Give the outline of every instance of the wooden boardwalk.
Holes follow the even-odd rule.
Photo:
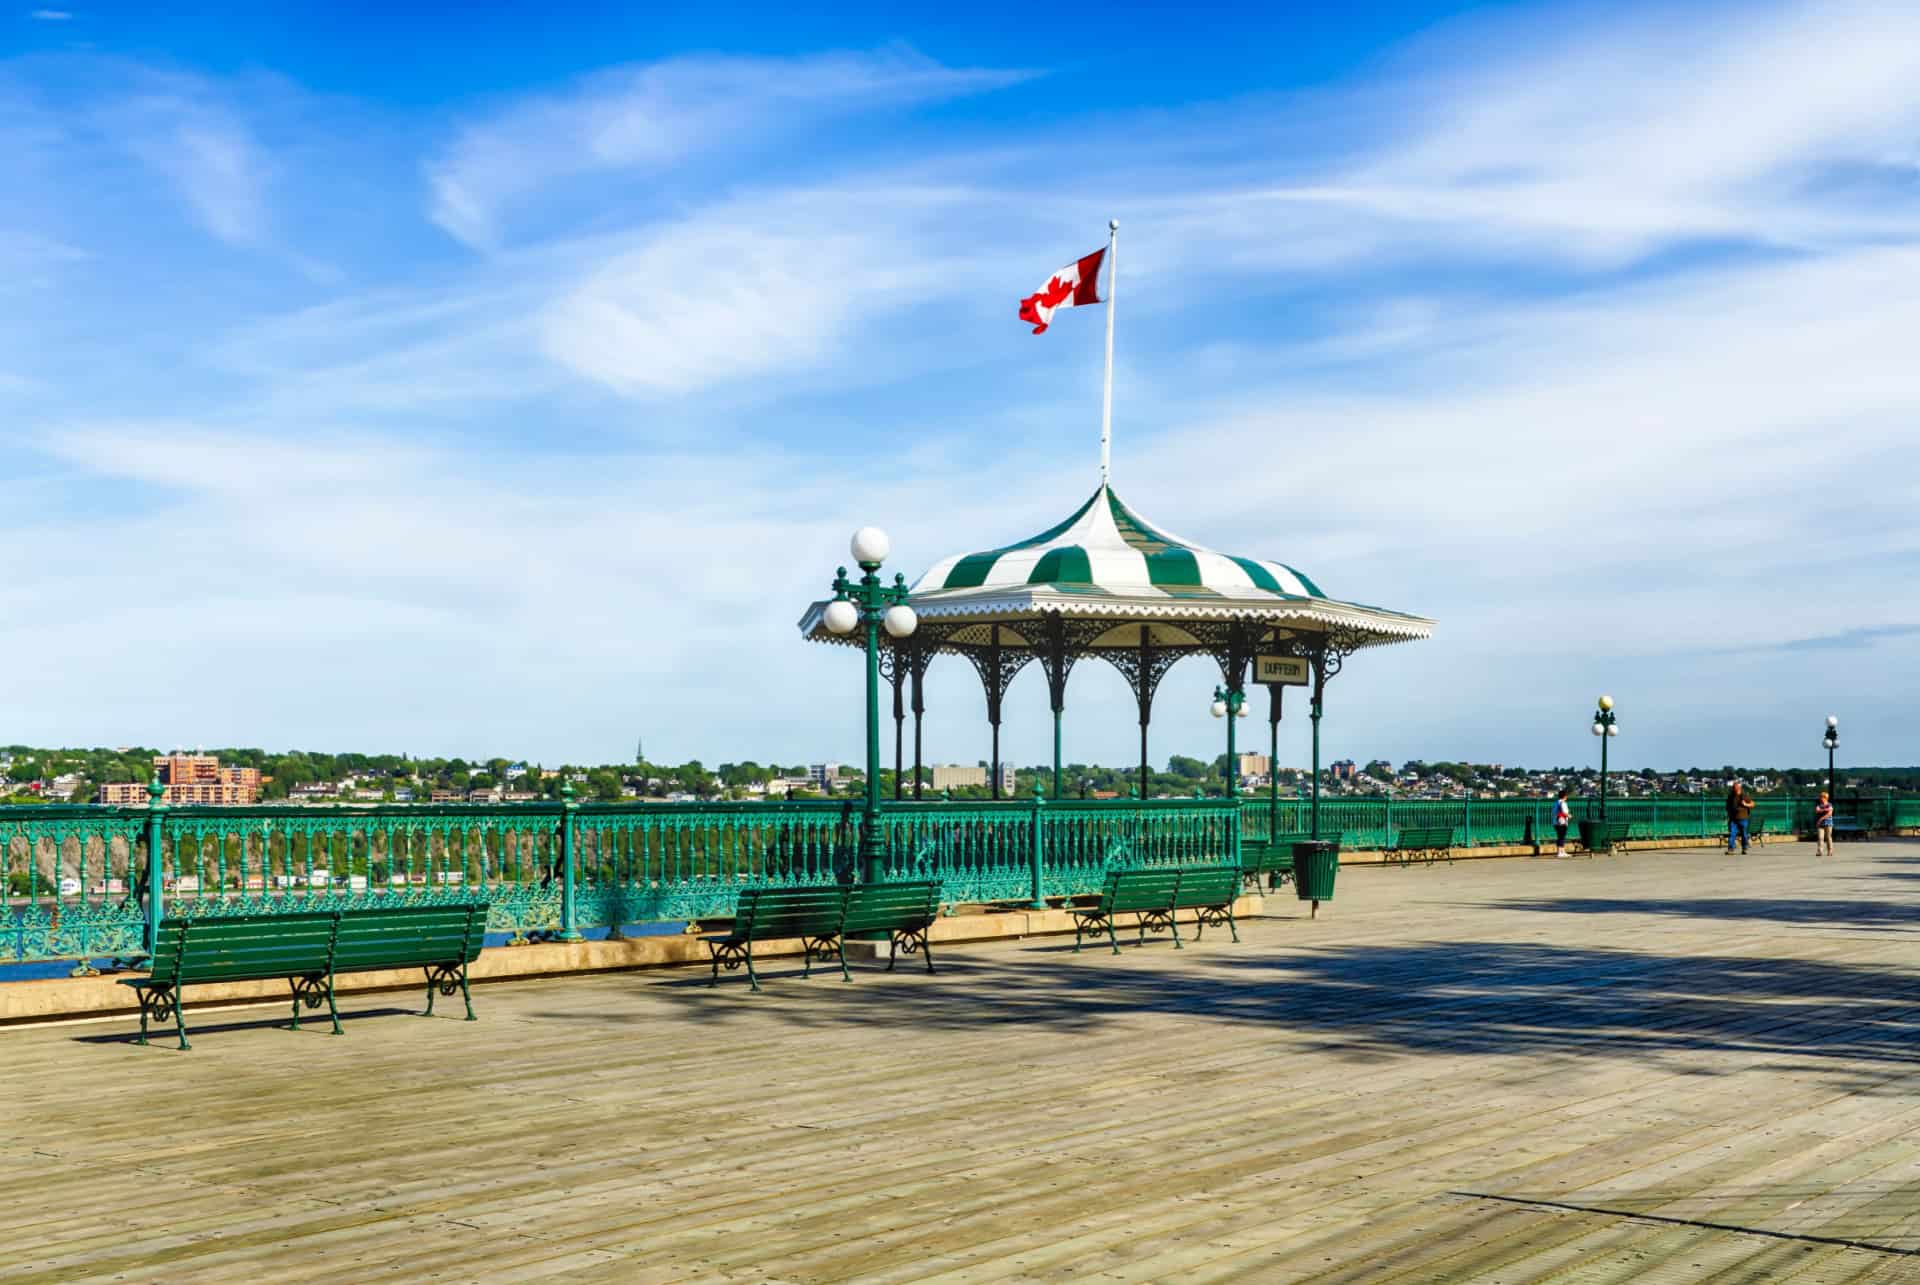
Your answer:
[[[9,1212],[0,1279],[53,1281],[511,1280],[668,1281],[1133,1280],[1623,1282],[1920,1280],[1920,843],[1873,842],[1817,864],[1806,844],[1776,843],[1741,860],[1708,851],[1350,871],[1319,921],[1278,900],[1275,916],[1178,952],[1162,941],[1116,958],[1047,941],[949,948],[940,975],[777,976],[755,997],[737,975],[711,991],[692,970],[511,983],[478,990],[479,1024],[404,1015],[415,996],[358,997],[344,1037],[265,1026],[280,1010],[199,1015],[192,1053],[125,1045],[132,1021],[1,1032],[0,1193]]]

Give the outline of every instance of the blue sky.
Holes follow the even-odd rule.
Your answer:
[[[1184,15],[876,6],[801,25],[785,10],[371,6],[20,8],[0,20],[0,491],[0,657],[10,678],[0,741],[350,747],[582,760],[626,757],[797,760],[859,753],[859,675],[846,652],[801,644],[793,626],[866,521],[890,530],[900,571],[1036,532],[1074,509],[1096,482],[1101,318],[1067,312],[1039,339],[1014,319],[1016,300],[1122,220],[1113,478],[1138,512],[1215,547],[1299,565],[1332,594],[1434,616],[1435,640],[1359,656],[1329,692],[1328,755],[1585,762],[1593,697],[1619,699],[1626,766],[1817,761],[1820,719],[1840,713],[1845,758],[1910,764],[1920,699],[1920,471],[1920,15],[1908,5],[1252,7]],[[1070,686],[1068,756],[1123,764],[1134,754],[1133,706],[1118,675],[1087,664]],[[969,762],[986,754],[983,702],[970,669],[943,660],[930,676],[929,757]],[[1209,667],[1189,661],[1160,688],[1154,753],[1213,751]],[[1023,763],[1048,753],[1045,682],[1029,671],[1009,693],[1005,745]],[[1305,759],[1300,710],[1284,726],[1283,756]]]

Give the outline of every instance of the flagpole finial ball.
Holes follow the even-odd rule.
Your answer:
[[[1117,231],[1119,224],[1118,219],[1109,219],[1109,225],[1110,231]]]

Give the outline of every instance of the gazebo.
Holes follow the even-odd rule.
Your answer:
[[[1271,735],[1276,748],[1284,685],[1309,686],[1317,795],[1320,720],[1326,684],[1356,650],[1431,636],[1432,620],[1332,598],[1300,570],[1277,561],[1223,554],[1155,527],[1134,512],[1105,481],[1069,517],[1037,535],[992,549],[943,558],[912,586],[908,599],[919,625],[907,638],[881,637],[880,677],[892,687],[895,725],[895,799],[902,797],[904,717],[913,714],[913,796],[921,798],[926,672],[936,655],[959,655],[973,665],[983,685],[992,737],[992,796],[1001,797],[999,737],[1006,688],[1024,667],[1037,661],[1046,676],[1054,723],[1054,796],[1061,792],[1060,734],[1068,679],[1077,662],[1093,656],[1112,664],[1127,680],[1137,703],[1140,732],[1140,793],[1145,798],[1149,777],[1148,734],[1155,690],[1168,670],[1185,656],[1212,656],[1236,711],[1250,681],[1269,687]],[[812,603],[798,623],[804,638],[859,645],[860,639],[826,628],[824,600]]]

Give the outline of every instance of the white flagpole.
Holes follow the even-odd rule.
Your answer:
[[[1100,471],[1102,486],[1107,485],[1110,471],[1110,441],[1113,373],[1114,306],[1117,283],[1117,219],[1109,219],[1110,239],[1107,257],[1108,269],[1108,288],[1106,326],[1105,369],[1102,423],[1100,445],[1101,454]]]

